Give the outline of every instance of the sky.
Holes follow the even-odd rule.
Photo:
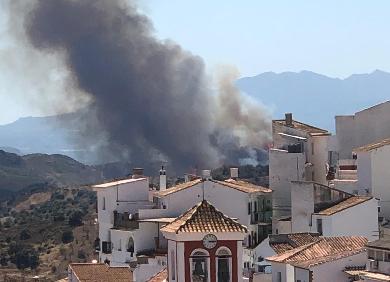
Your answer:
[[[150,17],[154,24],[156,35],[161,39],[170,39],[180,44],[185,49],[203,58],[209,72],[213,73],[218,66],[227,64],[237,67],[242,76],[252,76],[269,71],[277,72],[309,70],[332,77],[344,78],[354,73],[369,73],[376,69],[390,71],[390,1],[384,0],[373,1],[353,0],[320,0],[316,1],[308,0],[281,1],[249,0],[243,1],[199,0],[195,1],[181,0],[140,0],[139,5],[141,11]],[[18,52],[7,27],[6,0],[0,0],[0,90],[0,124],[11,122],[23,116],[50,114],[50,109],[43,109],[34,105],[32,97],[44,87],[46,78],[54,81],[60,77],[63,70],[55,69],[56,63],[52,61],[53,69],[45,78],[41,86],[37,88],[35,80],[20,76],[20,70],[24,67],[3,59],[11,57]],[[52,87],[44,91],[56,91],[56,87]],[[29,59],[32,54],[24,54]]]

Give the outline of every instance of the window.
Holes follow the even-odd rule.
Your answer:
[[[368,259],[375,259],[375,251],[371,249],[368,249],[368,254],[367,252]]]
[[[317,220],[317,232],[321,235],[323,235],[323,229],[322,220],[323,219],[319,218]]]
[[[248,214],[251,214],[251,202],[249,202],[248,205]]]
[[[216,262],[217,282],[231,282],[231,270],[232,266],[231,265],[232,261],[231,260],[231,253],[229,249],[225,247],[222,247],[217,250],[216,255]]]
[[[118,251],[121,251],[122,249],[122,241],[123,240],[119,239],[119,245],[118,243],[119,247],[118,245]]]
[[[103,197],[102,208],[102,210],[105,210],[106,208],[106,204],[105,197]]]
[[[134,250],[134,241],[132,237],[129,237],[129,240],[127,246],[127,252],[130,252],[131,254],[131,256],[133,256]]]
[[[275,281],[280,282],[282,281],[281,275],[281,272],[277,272],[277,280]]]
[[[208,282],[209,280],[209,255],[207,251],[201,249],[197,249],[192,253],[190,258],[191,276],[191,281],[194,282]]]
[[[312,155],[314,155],[314,143],[312,143],[311,146],[312,151]]]
[[[171,280],[176,280],[176,267],[175,254],[174,250],[171,250],[171,270],[170,268],[171,274]]]

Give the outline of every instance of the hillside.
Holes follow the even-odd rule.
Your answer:
[[[32,191],[38,191],[43,189],[47,186],[53,186],[58,187],[70,185],[76,185],[92,183],[101,181],[105,178],[102,170],[94,167],[85,165],[76,161],[69,157],[62,155],[31,154],[22,156],[0,150],[0,200],[11,196],[17,192],[21,191],[25,192]]]
[[[298,120],[330,130],[334,130],[334,116],[350,114],[384,101],[388,100],[390,96],[390,73],[377,70],[369,74],[356,74],[344,79],[332,78],[312,72],[304,71],[298,73],[292,72],[277,73],[269,72],[263,73],[253,77],[245,77],[238,80],[237,85],[240,89],[261,102],[268,107],[272,109],[274,118],[283,118],[285,112],[292,112]]]

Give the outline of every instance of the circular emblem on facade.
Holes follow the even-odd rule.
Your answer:
[[[203,246],[207,249],[211,249],[215,247],[217,243],[217,237],[215,235],[211,234],[208,234],[204,236],[203,241]]]

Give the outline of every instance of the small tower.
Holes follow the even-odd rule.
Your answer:
[[[205,281],[212,282],[221,281],[242,282],[242,276],[241,270],[242,266],[242,242],[247,232],[247,228],[236,221],[228,217],[218,210],[207,201],[204,200],[161,229],[164,236],[168,241],[168,255],[167,259],[168,265],[168,282],[185,281]]]
[[[159,190],[162,191],[166,190],[167,186],[166,171],[164,168],[164,166],[162,166],[159,172],[160,176],[158,177],[160,177],[159,182]]]

